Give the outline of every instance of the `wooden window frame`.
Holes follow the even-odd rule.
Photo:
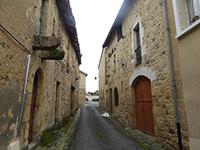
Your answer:
[[[135,41],[136,46],[134,47],[136,47],[135,51],[136,55],[136,66],[137,66],[142,63],[142,59],[141,48],[140,33],[140,29],[139,24],[133,29],[133,32],[135,32],[135,37],[136,43]]]
[[[122,36],[122,27],[121,22],[119,26],[117,29],[117,42],[119,42],[121,40]]]

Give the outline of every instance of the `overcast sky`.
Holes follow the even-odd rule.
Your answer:
[[[80,49],[83,56],[82,57],[82,63],[80,66],[80,70],[88,74],[87,78],[86,79],[86,91],[93,92],[94,92],[99,89],[98,88],[98,66],[102,50],[102,46],[110,30],[120,8],[123,2],[123,0],[70,0],[72,11],[76,21],[77,32],[80,46]],[[97,76],[97,80],[93,79]]]

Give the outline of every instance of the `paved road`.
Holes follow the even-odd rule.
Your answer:
[[[82,112],[81,117],[78,123],[73,136],[72,138],[72,142],[70,146],[69,150],[143,150],[142,146],[137,142],[132,139],[129,138],[125,135],[109,122],[104,118],[102,116],[95,107],[98,106],[98,102],[86,102],[87,106],[83,106],[82,108]]]

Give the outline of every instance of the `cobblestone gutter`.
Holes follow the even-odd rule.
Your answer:
[[[136,141],[140,142],[140,143],[143,147],[144,149],[149,150],[173,150],[169,148],[164,145],[162,145],[158,143],[157,143],[155,138],[146,134],[145,134],[142,132],[136,129],[132,129],[128,127],[125,127],[124,124],[121,123],[115,119],[111,116],[107,117],[104,118],[106,119],[110,122],[120,130],[127,136],[131,138],[136,140]],[[97,107],[97,108],[101,114],[107,113],[108,112],[103,109],[104,108]]]
[[[71,121],[69,125],[66,127],[59,129],[61,130],[56,130],[54,131],[55,135],[54,134],[54,139],[48,146],[44,147],[43,147],[39,145],[38,147],[38,145],[30,149],[31,150],[67,150],[68,145],[70,141],[70,137],[71,137],[75,129],[76,125],[80,118],[81,110],[80,108],[79,108],[76,113],[76,115],[71,118],[70,121]]]

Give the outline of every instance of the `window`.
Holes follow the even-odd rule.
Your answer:
[[[183,34],[189,30],[194,26],[199,23],[200,23],[200,20],[197,19],[200,17],[200,0],[173,0],[174,13],[175,17],[176,27],[177,33],[178,35],[182,35]]]
[[[141,44],[140,39],[140,31],[139,24],[133,29],[134,35],[134,43],[135,47],[134,45],[136,56],[136,65],[137,65],[141,64],[142,60],[141,53],[141,46],[140,42]]]
[[[103,90],[104,91],[102,88],[101,92],[102,96],[101,94],[101,98],[105,97],[104,96]]]
[[[114,61],[113,59],[114,63],[114,70],[113,70],[115,74],[116,70],[116,55],[114,53]]]
[[[115,106],[119,106],[118,93],[118,91],[116,87],[115,88],[114,92],[115,96]]]
[[[70,49],[70,44],[67,49],[67,66],[66,71],[69,75],[70,69],[69,61],[70,57],[70,53],[69,55]]]
[[[117,30],[117,42],[119,42],[122,37],[122,27],[121,22]]]
[[[108,78],[110,76],[110,72],[111,66],[110,67],[111,64],[109,59],[108,61]]]
[[[123,93],[123,81],[121,81],[121,90]]]

